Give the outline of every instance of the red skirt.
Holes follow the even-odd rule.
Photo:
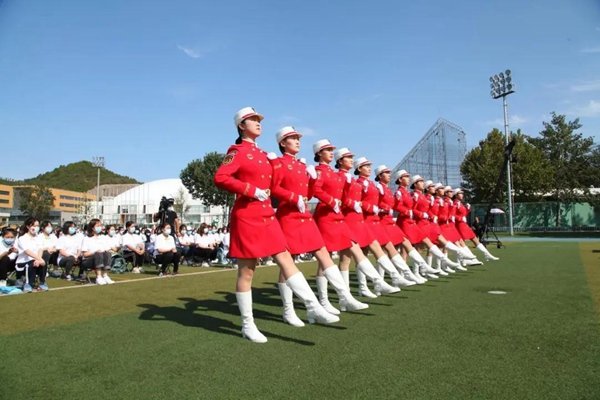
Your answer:
[[[430,221],[426,220],[422,219],[424,220],[420,220],[417,224],[422,231],[426,236],[428,238],[433,242],[437,242],[438,238],[438,236],[432,227],[432,225]]]
[[[401,244],[406,238],[406,236],[399,226],[395,223],[391,223],[391,224],[383,222],[382,225],[386,231],[388,236],[390,237],[390,240],[394,246]]]
[[[278,213],[277,217],[283,231],[290,252],[294,255],[311,252],[315,251],[326,246],[318,227],[311,215],[306,216],[299,213],[281,216]]]
[[[398,219],[400,227],[406,236],[409,241],[414,245],[421,243],[427,236],[417,225],[417,224],[407,219]]]
[[[356,241],[361,248],[367,247],[376,240],[375,234],[364,221],[364,217],[360,214],[352,212],[353,213],[348,213],[345,217],[345,221],[348,227],[351,231],[356,239]]]
[[[462,239],[459,233],[456,229],[454,224],[450,223],[444,223],[440,225],[440,227],[442,234],[448,241],[452,242],[456,242]]]
[[[375,237],[379,244],[383,246],[387,243],[391,241],[391,239],[387,232],[387,231],[381,222],[378,217],[368,217],[365,219],[365,223],[371,231],[372,235]]]
[[[353,242],[357,241],[344,220],[337,220],[324,217],[316,219],[316,223],[326,247],[329,252],[339,251],[347,249],[351,247]]]
[[[283,252],[287,249],[287,244],[281,228],[274,216],[266,217],[260,216],[252,217],[247,215],[239,216],[234,210],[231,215],[230,228],[230,249],[229,253],[232,258],[248,259],[266,257]]]
[[[475,238],[476,236],[472,229],[469,227],[467,223],[461,221],[457,221],[456,224],[456,228],[458,231],[463,240],[469,240]]]

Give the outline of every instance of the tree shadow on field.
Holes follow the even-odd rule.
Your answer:
[[[225,314],[235,315],[239,319],[239,311],[234,301],[226,300],[181,298],[177,299],[186,303],[182,306],[161,306],[150,304],[138,304],[138,307],[146,309],[140,313],[139,319],[151,321],[169,321],[177,323],[184,326],[202,328],[212,332],[230,335],[237,337],[241,337],[241,326],[233,323],[229,320],[207,315],[211,312],[221,312]],[[314,346],[316,343],[288,337],[260,330],[267,337],[307,346]],[[273,314],[254,309],[254,316],[263,319],[275,319]],[[234,299],[236,295],[232,295]]]

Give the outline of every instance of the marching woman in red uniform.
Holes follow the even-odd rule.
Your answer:
[[[381,211],[380,206],[381,202],[380,199],[383,195],[383,188],[380,184],[370,180],[372,163],[364,157],[359,157],[355,162],[355,169],[354,174],[359,176],[356,182],[362,186],[362,194],[361,203],[365,224],[375,235],[376,242],[371,244],[376,250],[372,252],[377,255],[377,243],[387,254],[390,261],[395,268],[394,272],[398,272],[398,274],[390,274],[395,285],[403,287],[411,286],[417,283],[412,277],[406,277],[410,269],[404,260],[398,252],[387,230],[382,223],[380,215]],[[387,272],[386,268],[378,262],[379,266],[379,271],[382,276]],[[401,229],[397,228],[402,238]],[[389,212],[385,213],[389,216]]]
[[[391,179],[391,171],[386,165],[381,165],[376,168],[376,175],[375,180],[377,184],[376,186],[380,193],[379,204],[381,224],[385,228],[392,243],[395,247],[402,245],[403,249],[414,262],[418,263],[425,263],[421,255],[412,245],[404,233],[393,218],[394,208],[394,196],[389,186]],[[406,266],[402,268],[403,274],[405,278],[420,284],[424,283],[428,280],[414,274],[410,269],[404,260]]]
[[[270,195],[273,170],[265,152],[258,148],[255,141],[261,134],[261,122],[264,117],[248,106],[237,112],[234,117],[234,122],[239,134],[235,145],[230,147],[214,178],[215,186],[236,194],[235,202],[231,212],[230,225],[230,257],[238,259],[239,268],[236,289],[236,296],[242,319],[242,336],[254,342],[264,343],[268,340],[257,328],[253,319],[251,285],[258,258],[273,256],[287,280],[287,284],[296,295],[305,302],[309,322],[332,323],[339,321],[338,317],[329,313],[321,306],[302,273],[297,269],[287,248],[287,244],[270,202]]]
[[[418,197],[425,197],[416,192],[412,194],[407,190],[411,179],[407,171],[401,170],[396,173],[396,182],[399,186],[395,196],[395,210],[399,212],[397,222],[410,240],[411,244],[415,245],[422,243],[426,245],[431,253],[442,260],[442,265],[445,264],[455,268],[458,264],[450,260],[430,239],[427,235],[430,232],[425,232],[418,226],[418,222],[429,217],[427,213],[416,209],[416,204],[422,200]],[[413,273],[418,274],[419,270],[430,277],[435,277],[436,270],[432,269],[426,262],[425,264],[415,265]],[[412,180],[412,188],[417,181],[422,184],[423,180],[421,176],[415,175]]]
[[[385,232],[375,232],[365,221],[365,217],[363,212],[362,195],[365,186],[352,177],[350,170],[354,165],[353,154],[346,148],[341,148],[334,151],[335,165],[338,170],[337,174],[346,181],[342,197],[342,211],[346,223],[357,239],[358,244],[365,254],[370,250],[374,254],[377,259],[377,264],[390,274],[393,280],[393,283],[396,288],[400,285],[400,276],[389,258],[383,251],[380,244],[377,240],[377,234],[381,235],[383,241],[389,241]],[[359,286],[359,294],[363,296],[372,298],[377,297],[377,289],[375,295],[368,289],[366,276],[359,270],[357,274]],[[351,262],[349,257],[343,256],[340,261],[341,269]],[[371,206],[368,211],[373,213],[373,206]],[[358,173],[357,168],[355,168],[355,173]]]
[[[307,208],[307,203],[312,197],[317,174],[314,166],[308,166],[295,158],[300,150],[300,139],[302,135],[291,126],[280,129],[276,136],[276,140],[283,156],[271,160],[274,174],[272,196],[279,201],[276,214],[287,242],[289,251],[293,255],[312,252],[318,260],[318,268],[316,280],[320,303],[329,312],[336,315],[340,312],[328,301],[327,282],[330,282],[340,297],[340,308],[344,311],[353,311],[368,308],[367,304],[362,303],[353,298],[337,266],[330,257],[315,221]],[[285,283],[283,273],[280,273],[279,288],[284,308],[283,320],[293,326],[304,326],[303,322],[297,317],[294,310],[291,290]]]
[[[316,142],[313,146],[314,160],[319,163],[316,168],[318,177],[314,187],[314,196],[319,200],[314,215],[318,227],[325,242],[326,247],[329,252],[339,251],[341,257],[340,268],[347,287],[349,288],[349,265],[352,257],[355,261],[357,271],[361,272],[374,282],[376,292],[383,294],[394,293],[400,290],[391,286],[384,281],[358,245],[362,239],[360,232],[352,231],[347,224],[342,209],[342,201],[348,180],[346,175],[335,172],[329,165],[334,157],[333,152],[335,148],[326,138]]]
[[[455,190],[454,201],[455,213],[456,217],[455,220],[456,228],[464,241],[469,240],[476,245],[476,248],[482,252],[486,261],[499,260],[499,258],[492,255],[484,245],[479,240],[467,223],[467,217],[470,212],[470,203],[463,204],[464,192],[460,189]]]

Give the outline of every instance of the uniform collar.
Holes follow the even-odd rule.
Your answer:
[[[296,156],[288,153],[284,153],[283,157],[284,155],[284,157],[289,159],[296,160]]]

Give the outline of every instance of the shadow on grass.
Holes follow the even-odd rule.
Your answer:
[[[229,320],[207,315],[211,312],[219,312],[231,315],[239,318],[239,312],[238,308],[235,304],[235,294],[228,294],[225,300],[207,299],[200,300],[191,298],[182,298],[177,299],[186,303],[182,307],[172,306],[159,306],[152,304],[138,304],[138,307],[145,309],[140,314],[139,319],[150,321],[169,321],[177,323],[184,326],[202,328],[212,332],[241,337],[241,326],[233,323]],[[307,346],[315,346],[314,342],[307,341],[288,337],[265,331],[261,329],[261,332],[268,337]],[[281,318],[267,312],[254,309],[254,318],[281,321]]]

